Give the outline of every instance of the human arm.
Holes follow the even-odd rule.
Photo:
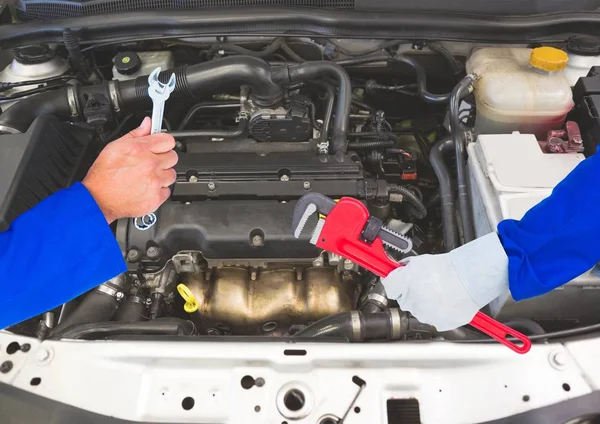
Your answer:
[[[592,268],[600,258],[600,222],[597,218],[600,211],[600,155],[596,154],[582,162],[562,181],[557,185],[550,196],[528,211],[520,221],[506,220],[499,224],[497,233],[490,234],[443,255],[425,255],[410,259],[406,267],[394,271],[383,282],[389,297],[397,299],[401,308],[410,312],[421,321],[433,324],[440,330],[455,328],[469,322],[478,310],[509,289],[513,297],[519,300],[543,294],[567,282]]]
[[[90,169],[84,181],[54,194],[17,218],[7,232],[0,233],[0,288],[3,296],[0,302],[0,329],[51,309],[81,294],[126,270],[122,255],[108,224],[118,218],[140,216],[155,210],[169,197],[168,187],[175,181],[175,171],[171,168],[177,163],[177,155],[172,150],[175,143],[172,137],[165,134],[150,135],[150,120],[146,119],[141,126],[120,139],[109,144],[101,153]]]

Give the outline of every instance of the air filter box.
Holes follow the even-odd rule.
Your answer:
[[[0,136],[0,232],[6,231],[17,216],[35,206],[40,201],[61,189],[68,187],[84,177],[94,158],[95,149],[93,145],[91,132],[61,122],[52,116],[46,115],[36,119],[25,134],[9,134]]]

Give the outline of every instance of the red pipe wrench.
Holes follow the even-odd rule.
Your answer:
[[[384,249],[384,244],[403,253],[409,252],[412,248],[412,240],[385,227],[382,221],[369,215],[367,208],[358,200],[351,198],[342,198],[338,203],[319,193],[308,193],[299,200],[294,210],[293,221],[294,236],[298,238],[303,230],[310,216],[316,213],[326,216],[326,219],[320,217],[311,238],[311,243],[327,251],[338,254],[369,270],[381,277],[385,277],[393,270],[404,265],[389,258]],[[531,341],[528,337],[482,313],[478,312],[469,324],[520,354],[526,354],[531,349]],[[518,340],[521,345],[507,339],[511,336]]]

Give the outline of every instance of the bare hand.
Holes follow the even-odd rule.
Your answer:
[[[165,134],[156,134],[150,135],[151,125],[151,118],[145,118],[141,125],[124,136],[107,145],[102,151],[88,172],[83,182],[96,201],[105,216],[108,223],[120,218],[141,216],[153,212],[168,199],[170,192],[168,187],[176,181],[176,173],[173,168],[178,160],[177,154],[173,149],[176,143],[172,136]]]

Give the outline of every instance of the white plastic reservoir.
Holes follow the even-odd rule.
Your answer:
[[[564,75],[571,87],[574,87],[579,78],[586,77],[593,66],[600,66],[600,44],[596,37],[576,37],[570,39],[567,44],[567,50],[569,58],[568,64],[564,71]]]
[[[475,131],[484,134],[509,134],[515,131],[536,135],[540,140],[545,140],[548,130],[562,128],[567,114],[574,105],[570,86],[563,74],[563,70],[567,64],[568,58],[567,54],[561,50],[549,47],[543,47],[535,49],[519,48],[482,48],[474,51],[467,62],[467,72],[474,72],[480,77],[476,82],[474,88],[477,109]]]

